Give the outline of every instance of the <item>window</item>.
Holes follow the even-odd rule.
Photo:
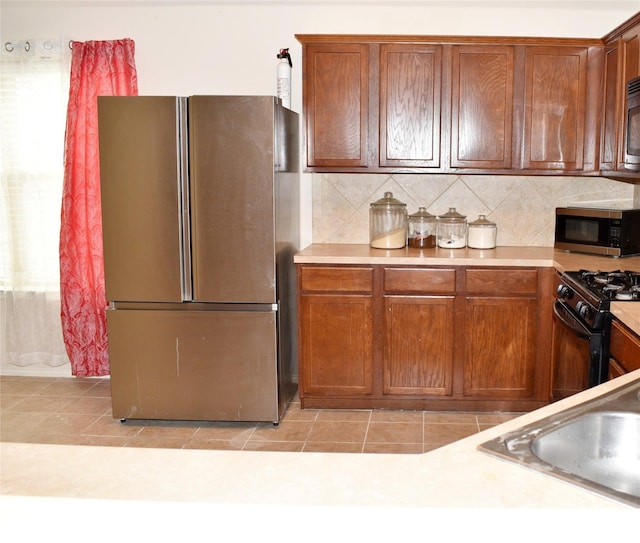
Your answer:
[[[59,43],[32,40],[27,42],[3,45],[0,81],[0,133],[2,153],[0,157],[1,208],[0,213],[0,290],[57,291],[59,287],[58,245],[60,208],[63,174],[63,152],[68,80],[69,76],[68,55],[63,52]]]
[[[63,174],[63,155],[66,109],[68,94],[70,49],[65,45],[47,40],[30,40],[17,43],[2,43],[0,54],[0,351],[0,368],[3,374],[58,374],[70,365],[64,347],[60,320],[59,261],[58,251]]]

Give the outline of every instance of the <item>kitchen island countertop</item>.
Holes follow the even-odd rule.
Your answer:
[[[93,529],[101,533],[118,532],[118,518],[127,518],[147,536],[154,532],[184,534],[192,530],[232,528],[243,535],[238,541],[280,530],[283,521],[310,533],[305,541],[327,540],[342,520],[343,533],[380,541],[393,535],[410,535],[436,521],[434,527],[479,541],[502,532],[510,521],[529,524],[520,540],[529,541],[533,533],[548,533],[547,518],[557,516],[563,523],[554,529],[554,534],[613,534],[617,527],[627,527],[638,520],[637,510],[562,481],[477,451],[479,443],[614,389],[640,377],[639,370],[430,452],[421,455],[265,452],[123,448],[2,443],[0,485],[0,531],[25,534],[53,529],[52,524],[63,521],[69,536],[95,514],[104,520]],[[603,522],[593,524],[594,515]]]

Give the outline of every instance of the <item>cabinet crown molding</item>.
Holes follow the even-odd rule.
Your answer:
[[[621,37],[625,33],[629,30],[633,28],[640,23],[640,11],[638,13],[621,24],[602,38],[602,42],[606,44],[610,43]]]
[[[602,39],[592,38],[527,37],[489,36],[415,35],[391,35],[351,34],[295,34],[296,39],[303,44],[342,43],[358,43],[362,44],[385,43],[411,43],[456,44],[525,45],[600,46],[604,45]]]

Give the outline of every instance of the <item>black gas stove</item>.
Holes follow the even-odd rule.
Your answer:
[[[640,272],[628,271],[619,271],[621,270],[607,272],[597,271],[581,270],[577,272],[566,272],[565,275],[571,278],[573,282],[593,295],[593,299],[605,304],[609,301],[640,301]]]
[[[587,386],[593,386],[607,381],[609,358],[608,350],[612,316],[610,310],[612,302],[622,301],[627,302],[640,301],[640,272],[624,271],[602,271],[580,270],[560,273],[556,275],[556,299],[553,307],[556,326],[554,326],[554,341],[567,360],[557,360],[558,356],[554,355],[554,365],[571,364],[583,365],[579,361],[584,360],[584,381],[575,384],[577,389]],[[569,349],[573,354],[567,355]]]
[[[592,329],[601,330],[607,327],[610,319],[610,302],[627,301],[640,301],[640,272],[630,271],[602,271],[580,270],[566,272],[559,274],[556,286],[556,295],[575,315],[581,321]]]
[[[640,272],[630,271],[600,271],[581,270],[558,273],[556,280],[556,300],[554,304],[554,312],[557,322],[563,325],[564,329],[572,331],[565,337],[575,336],[578,340],[567,340],[571,342],[576,341],[583,343],[585,362],[588,369],[588,385],[593,386],[606,381],[608,370],[608,347],[612,316],[610,310],[612,302],[640,302]]]

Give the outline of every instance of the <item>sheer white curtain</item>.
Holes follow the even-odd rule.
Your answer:
[[[5,374],[21,374],[20,368],[49,368],[69,365],[62,338],[60,317],[59,266],[58,252],[63,171],[63,152],[66,108],[69,76],[69,49],[67,43],[55,40],[28,39],[20,41],[2,43],[0,57],[0,371]]]

